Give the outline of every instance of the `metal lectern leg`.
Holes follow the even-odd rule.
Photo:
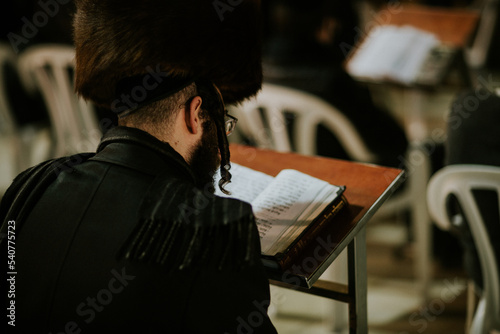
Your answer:
[[[367,317],[367,273],[366,250],[366,227],[363,227],[355,237],[348,245],[348,293],[352,298],[349,304],[349,321],[350,333],[354,333],[363,334],[368,332]]]

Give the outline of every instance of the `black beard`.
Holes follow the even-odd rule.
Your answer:
[[[214,180],[214,176],[220,164],[219,151],[215,126],[212,122],[206,121],[203,125],[203,132],[202,137],[197,146],[193,149],[189,163],[190,167],[195,176],[196,180],[195,185],[200,189],[209,191],[211,193],[215,193]]]

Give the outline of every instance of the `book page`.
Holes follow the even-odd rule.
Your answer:
[[[229,197],[238,199],[250,203],[271,183],[274,177],[266,174],[243,166],[235,163],[231,163],[231,171],[232,177],[231,182],[224,188],[232,193],[229,195],[224,194],[218,187],[218,183],[221,177],[220,174],[220,170],[218,170],[214,177],[216,190],[215,194],[222,197]]]
[[[407,84],[409,84],[415,81],[424,62],[433,48],[439,45],[439,40],[431,33],[409,26],[402,26],[382,25],[374,28],[361,45],[347,65],[347,70],[353,77],[370,78],[376,80],[382,80],[388,78]]]
[[[252,206],[261,240],[261,252],[266,255],[273,255],[286,248],[291,241],[307,227],[322,210],[336,198],[341,188],[330,184],[326,182],[295,170],[283,170],[275,178],[271,176],[234,163],[232,163],[231,172],[233,176],[232,181],[225,189],[231,191],[231,195],[223,194],[216,186],[216,195],[234,198],[249,202]],[[220,172],[214,178],[217,183],[220,178]]]
[[[288,229],[296,220],[301,214],[305,214],[306,209],[310,207],[313,211],[318,206],[314,201],[323,200],[318,198],[317,194],[322,192],[325,187],[334,187],[326,182],[294,170],[283,170],[274,180],[252,203],[253,208],[261,240],[261,244],[262,252],[267,255],[274,255],[269,253],[273,246]]]
[[[309,207],[297,217],[295,224],[281,235],[279,242],[275,242],[273,246],[268,251],[270,254],[283,253],[295,240],[326,208],[333,201],[342,193],[341,188],[335,186],[329,185],[322,190],[316,197]],[[339,190],[336,193],[335,190]]]

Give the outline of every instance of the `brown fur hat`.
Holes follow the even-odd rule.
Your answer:
[[[76,0],[77,10],[74,21],[74,35],[76,50],[76,90],[81,96],[109,109],[116,96],[117,82],[124,78],[160,71],[168,72],[175,77],[189,77],[211,81],[219,87],[226,103],[237,103],[255,94],[261,87],[262,78],[260,38],[260,0]]]

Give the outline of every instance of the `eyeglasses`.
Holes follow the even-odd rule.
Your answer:
[[[226,109],[225,114],[225,127],[226,135],[229,136],[234,130],[236,126],[238,119],[235,117],[228,114]]]
[[[236,126],[236,124],[238,120],[236,117],[229,115],[227,109],[226,111],[225,106],[222,94],[219,89],[214,83],[213,86],[215,89],[217,93],[219,99],[220,109],[224,111],[224,119],[225,125],[224,123],[225,128],[226,136],[229,136],[234,130]]]

